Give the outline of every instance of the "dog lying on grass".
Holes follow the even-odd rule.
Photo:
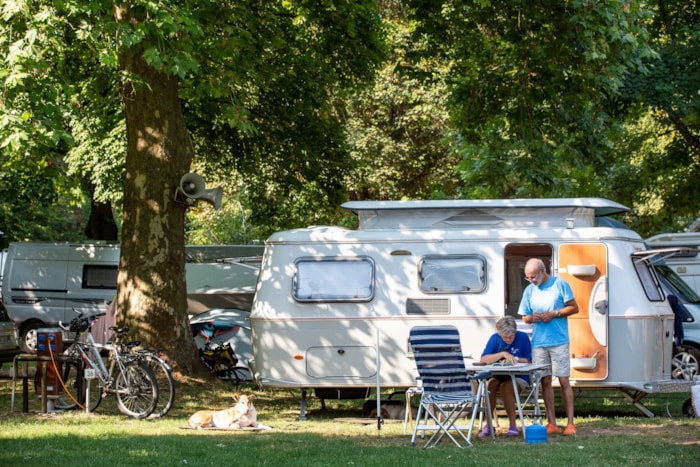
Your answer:
[[[406,407],[405,402],[398,400],[387,399],[381,401],[381,418],[386,419],[393,419],[404,420],[406,413]],[[369,412],[369,418],[377,418],[376,400],[370,400],[364,401],[363,410],[365,413]],[[413,411],[413,417],[415,417],[415,411]]]
[[[382,405],[380,412],[382,419],[396,419],[403,420],[405,417],[405,407],[401,406],[393,405]],[[377,418],[377,411],[375,407],[370,413],[369,418]]]
[[[217,411],[211,410],[201,410],[195,413],[189,418],[188,423],[190,427],[198,429],[211,427],[218,428],[239,429],[248,427],[269,429],[270,428],[257,422],[257,412],[253,404],[254,396],[241,395],[241,396],[234,397],[235,405],[227,409]]]

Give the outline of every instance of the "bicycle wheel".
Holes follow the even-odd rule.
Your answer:
[[[144,361],[152,371],[155,377],[158,389],[158,402],[153,412],[150,417],[163,417],[168,413],[174,404],[175,394],[175,383],[172,374],[172,369],[166,361],[156,355],[148,354],[144,356]]]
[[[85,409],[85,385],[83,384],[81,389],[78,383],[78,365],[74,362],[64,362],[62,370],[60,374],[61,381],[59,383],[61,391],[54,403],[56,409],[62,410]],[[94,411],[99,405],[102,399],[102,389],[92,381],[90,389],[90,395],[89,408],[90,412]]]
[[[158,390],[155,378],[148,366],[139,362],[130,362],[125,365],[124,372],[120,371],[115,382],[115,392],[117,405],[120,411],[126,415],[140,419],[148,417],[154,410],[158,401]]]

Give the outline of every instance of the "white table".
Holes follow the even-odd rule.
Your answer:
[[[501,375],[506,375],[510,376],[514,389],[515,399],[524,439],[526,436],[525,424],[522,405],[516,379],[519,376],[528,376],[530,379],[530,390],[525,400],[525,402],[533,398],[535,408],[534,417],[539,418],[541,417],[538,397],[540,382],[543,373],[550,368],[550,364],[523,364],[519,363],[510,365],[500,365],[496,364],[484,365],[467,364],[467,371],[470,373],[477,373],[485,371],[491,371],[494,376]]]

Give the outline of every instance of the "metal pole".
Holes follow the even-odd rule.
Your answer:
[[[377,428],[380,432],[382,423],[381,412],[381,399],[380,376],[380,345],[379,330],[380,329],[376,328],[376,386],[377,408],[376,407],[377,414]]]
[[[85,408],[86,414],[90,414],[90,380],[88,379],[84,379],[84,380],[86,384],[86,389]]]

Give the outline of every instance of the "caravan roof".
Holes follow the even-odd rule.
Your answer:
[[[595,226],[598,217],[628,212],[630,208],[615,202],[600,198],[556,198],[548,199],[444,200],[390,201],[349,201],[341,206],[358,214],[360,230],[409,228],[412,229],[455,229],[470,226],[513,227],[538,228]]]
[[[385,201],[348,201],[341,206],[354,211],[375,210],[420,209],[491,209],[496,208],[501,209],[506,208],[510,209],[517,208],[586,208],[595,209],[595,216],[604,216],[621,213],[628,212],[630,208],[615,202],[601,198],[545,198],[541,199],[502,199],[466,200],[462,199],[452,200],[413,200],[399,201],[395,200]]]

